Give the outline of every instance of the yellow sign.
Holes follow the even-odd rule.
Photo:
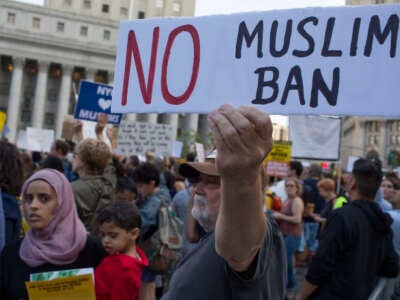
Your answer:
[[[84,275],[72,276],[56,279],[44,281],[26,282],[26,285],[29,297],[30,300],[69,300],[73,299],[86,300],[96,300],[95,295],[92,274],[86,274]]]
[[[0,112],[0,133],[2,132],[5,124],[6,118],[6,113],[4,112]]]
[[[266,159],[268,161],[282,162],[286,162],[286,163],[290,162],[291,156],[291,143],[289,142],[274,142],[272,149],[268,155]]]

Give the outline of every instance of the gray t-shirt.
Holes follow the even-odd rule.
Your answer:
[[[223,258],[216,253],[214,233],[208,235],[201,240],[198,246],[182,259],[178,265],[172,276],[167,293],[162,298],[162,300],[202,300],[206,299],[215,300],[233,300],[237,299],[244,300],[275,300],[284,299],[286,280],[286,253],[282,236],[276,228],[268,222],[266,237],[259,251],[257,258],[257,265],[254,275],[249,279],[245,279],[239,274],[230,268]]]

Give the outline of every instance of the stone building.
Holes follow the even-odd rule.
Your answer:
[[[59,0],[45,0],[44,6],[33,5],[7,0],[1,0],[0,5],[0,111],[7,111],[7,124],[10,130],[8,137],[11,141],[15,141],[18,130],[23,129],[27,126],[55,129],[57,138],[61,135],[62,124],[64,115],[73,113],[75,102],[75,96],[79,88],[79,81],[83,79],[112,84],[113,80],[119,21],[126,19],[130,16],[134,18],[143,18],[165,16],[194,16],[194,0]],[[131,114],[126,117],[133,120],[157,123],[167,123],[175,126],[177,136],[183,131],[196,132],[205,138],[208,132],[206,116],[193,114]]]
[[[345,117],[343,120],[343,131],[341,145],[341,154],[342,162],[346,164],[349,156],[365,156],[369,153],[373,152],[377,152],[385,167],[390,168],[398,167],[400,163],[400,119],[363,117]],[[346,5],[365,5],[389,3],[399,3],[400,0],[347,0]],[[392,109],[400,109],[400,105],[399,107]]]

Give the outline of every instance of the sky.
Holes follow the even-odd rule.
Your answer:
[[[239,12],[256,11],[279,9],[310,7],[316,7],[323,6],[327,7],[332,6],[338,6],[345,5],[345,0],[196,0],[195,14],[196,16],[216,14],[223,14]],[[284,116],[272,116],[272,121],[284,125],[288,126],[288,118]],[[35,4],[43,5],[44,0],[15,0],[17,1]]]

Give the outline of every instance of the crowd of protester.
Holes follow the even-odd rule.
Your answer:
[[[104,140],[105,121],[100,119],[96,127],[97,139],[83,139],[81,123],[76,125],[76,143],[59,139],[54,142],[49,153],[34,153],[19,149],[5,139],[0,141],[0,250],[0,299],[28,299],[25,283],[31,273],[80,268],[94,268],[96,298],[102,299],[239,299],[367,299],[382,276],[388,278],[382,299],[400,299],[399,259],[400,251],[400,179],[394,171],[383,174],[379,161],[360,159],[354,165],[353,171],[338,178],[323,172],[319,164],[312,164],[305,169],[300,161],[290,161],[288,176],[272,183],[261,164],[272,144],[271,127],[268,117],[257,110],[235,109],[225,105],[209,117],[217,150],[217,156],[208,157],[205,162],[198,162],[194,153],[188,153],[185,158],[159,158],[148,150],[143,161],[137,156],[125,157],[113,154],[116,144],[115,133],[109,132],[110,146]],[[157,272],[151,265],[154,254],[146,249],[146,243],[154,238],[160,225],[160,211],[164,205],[183,223],[181,234],[183,241],[179,256],[166,272]],[[308,268],[303,282],[296,282],[296,271],[298,267]],[[236,131],[226,127],[228,119]],[[246,134],[236,134],[241,130],[248,130]]]

